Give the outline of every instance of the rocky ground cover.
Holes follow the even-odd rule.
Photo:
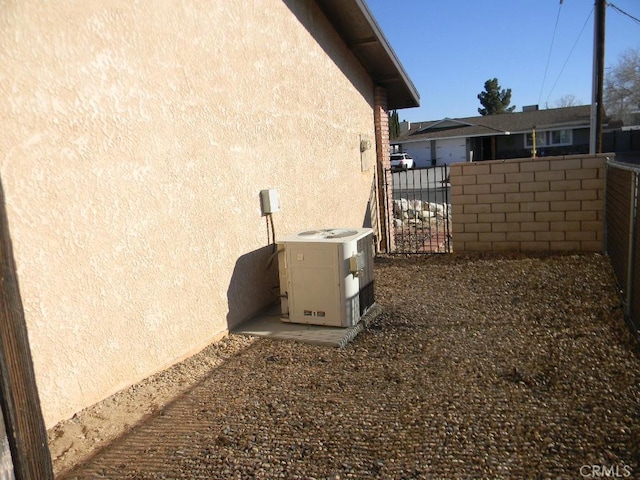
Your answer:
[[[231,336],[196,356],[109,399],[51,430],[50,443],[55,467],[61,478],[346,479],[583,478],[607,471],[629,478],[640,477],[640,350],[625,323],[608,259],[600,255],[526,256],[450,255],[376,260],[376,299],[385,311],[345,349]]]

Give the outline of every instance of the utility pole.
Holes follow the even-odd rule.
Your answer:
[[[606,0],[595,0],[594,39],[593,73],[592,86],[591,120],[590,137],[590,154],[602,153],[602,127],[604,114],[603,97],[604,73],[605,41],[605,22]]]

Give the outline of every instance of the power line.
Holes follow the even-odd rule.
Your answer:
[[[549,52],[546,64],[544,73],[541,87],[539,95],[538,104],[540,104],[540,101],[544,87],[550,61],[557,29],[560,16],[561,8],[563,4],[563,0],[560,0],[555,24],[550,46]]]
[[[640,19],[639,19],[624,11],[612,3],[607,3],[607,6],[611,7],[620,13],[630,18],[637,23],[640,24]]]
[[[574,44],[557,77],[545,101],[545,105],[547,103],[565,68],[582,35],[582,34],[594,11],[595,5],[591,10],[587,18],[584,23],[582,28],[578,35]]]

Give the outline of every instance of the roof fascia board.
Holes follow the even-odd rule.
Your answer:
[[[373,15],[366,4],[365,0],[353,0],[362,13],[372,29],[374,35],[378,40],[397,70],[400,78],[404,82],[411,92],[418,106],[419,105],[420,97],[418,92],[415,86],[404,69],[397,56],[378,24]]]
[[[389,109],[397,109],[418,107],[420,103],[420,95],[376,21],[364,0],[314,0],[317,5],[352,52],[372,78],[374,84],[387,89]],[[375,60],[367,59],[361,49],[376,48],[382,52]],[[381,76],[382,71],[387,72]]]

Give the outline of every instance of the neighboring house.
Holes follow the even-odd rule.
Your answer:
[[[401,135],[392,141],[392,146],[396,149],[410,154],[416,161],[417,166],[446,165],[459,162],[531,157],[534,149],[533,134],[535,130],[537,156],[544,156],[589,153],[590,105],[563,108],[540,110],[535,107],[525,107],[526,111],[515,113],[439,120],[414,124],[401,122]]]
[[[603,152],[615,152],[616,160],[629,163],[640,164],[640,125],[611,125],[615,122],[611,122],[609,129],[603,133]]]
[[[25,0],[4,5],[0,44],[2,71],[0,78],[0,172],[31,352],[46,427],[202,349],[277,299],[277,266],[268,267],[273,248],[272,231],[281,236],[305,229],[371,225],[380,230],[376,189],[382,159],[388,163],[388,110],[419,106],[418,93],[362,0],[193,0],[150,2],[87,0],[82,2]],[[261,214],[259,192],[269,188],[278,190],[282,209],[269,220]]]

